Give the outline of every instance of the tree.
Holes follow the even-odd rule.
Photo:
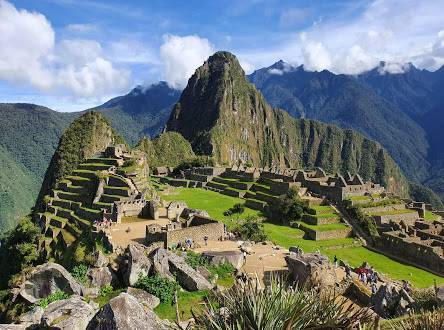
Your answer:
[[[18,273],[24,269],[37,263],[39,259],[38,245],[39,239],[41,236],[40,229],[36,224],[32,222],[31,217],[27,216],[20,221],[16,228],[6,234],[2,241],[0,249],[0,288],[5,288],[12,276]]]
[[[261,220],[256,217],[252,216],[248,216],[245,220],[238,224],[234,231],[238,231],[243,240],[251,240],[257,242],[265,241],[267,237],[264,230],[264,227]]]

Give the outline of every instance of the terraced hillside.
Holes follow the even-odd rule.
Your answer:
[[[101,221],[106,213],[110,213],[114,202],[127,200],[140,193],[131,180],[113,172],[119,172],[124,171],[125,167],[119,167],[118,159],[110,158],[90,158],[81,164],[68,176],[56,183],[55,188],[51,190],[50,195],[45,196],[45,210],[37,215],[40,224],[45,234],[45,239],[41,243],[42,250],[46,256],[58,259],[62,258],[65,250],[75,244],[83,234],[89,234],[93,229],[92,225],[94,221]]]

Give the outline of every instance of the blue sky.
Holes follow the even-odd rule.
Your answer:
[[[24,1],[0,0],[0,102],[32,102],[63,111],[81,110],[101,103],[114,96],[126,93],[137,84],[149,84],[165,79],[172,87],[182,88],[193,71],[215,50],[229,50],[238,56],[244,69],[248,73],[282,59],[294,65],[304,64],[307,70],[327,69],[337,73],[355,74],[373,68],[382,60],[389,62],[383,73],[395,74],[408,69],[405,63],[412,62],[419,67],[434,70],[444,64],[444,1],[430,0],[360,0],[276,1],[272,0],[216,1],[129,1],[85,0],[28,0]]]

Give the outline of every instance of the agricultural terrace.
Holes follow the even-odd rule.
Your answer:
[[[440,284],[444,284],[444,278],[440,277],[428,272],[397,261],[385,256],[362,247],[358,240],[351,238],[345,238],[317,241],[304,239],[304,233],[301,229],[265,222],[264,227],[269,240],[280,246],[287,248],[291,246],[298,246],[302,248],[304,252],[314,252],[318,250],[332,259],[335,255],[340,259],[345,261],[353,266],[360,266],[365,260],[372,265],[382,274],[396,280],[400,280],[404,279],[408,280],[415,286],[419,288],[429,287],[433,285],[435,280]],[[244,203],[245,200],[221,194],[216,192],[198,188],[179,188],[169,187],[160,192],[163,199],[168,200],[178,200],[185,201],[190,207],[205,210],[213,217],[225,223],[228,227],[233,226],[236,220],[231,217],[224,216],[223,213],[237,203]],[[253,210],[246,207],[244,212],[240,217],[244,218],[249,215],[262,215],[259,211]],[[330,212],[329,206],[315,206],[317,213]]]

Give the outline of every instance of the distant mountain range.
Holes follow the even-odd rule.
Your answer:
[[[426,185],[444,197],[444,149],[441,143],[444,139],[444,94],[439,90],[444,82],[444,68],[434,72],[418,69],[410,64],[404,73],[396,74],[385,73],[383,62],[375,69],[357,76],[337,75],[328,71],[316,72],[305,71],[303,67],[293,67],[284,62],[280,61],[271,66],[256,71],[247,77],[263,94],[267,102],[286,111],[296,118],[314,119],[353,129],[382,144],[399,165],[409,179]],[[0,228],[10,228],[18,218],[26,213],[33,204],[51,157],[65,128],[83,112],[61,113],[33,104],[0,104],[0,158],[5,169],[0,175]],[[102,105],[92,109],[103,113],[110,121],[115,130],[125,138],[128,143],[134,145],[144,136],[156,136],[166,124],[174,105],[179,99],[181,91],[170,88],[164,81],[147,87],[138,86],[127,94],[110,100]],[[203,119],[197,116],[195,124]],[[418,194],[418,199],[425,195]]]
[[[441,91],[444,80],[444,67],[434,72],[418,69],[410,64],[405,67],[405,72],[397,74],[386,73],[383,62],[375,69],[357,76],[337,75],[325,70],[320,72],[305,71],[303,66],[293,67],[283,61],[279,61],[271,66],[256,71],[248,77],[252,81],[273,106],[283,109],[296,117],[316,119],[346,128],[352,128],[381,143],[389,152],[410,180],[424,183],[444,197],[443,181],[444,149],[441,144],[444,134],[442,129],[444,121],[444,97]]]

